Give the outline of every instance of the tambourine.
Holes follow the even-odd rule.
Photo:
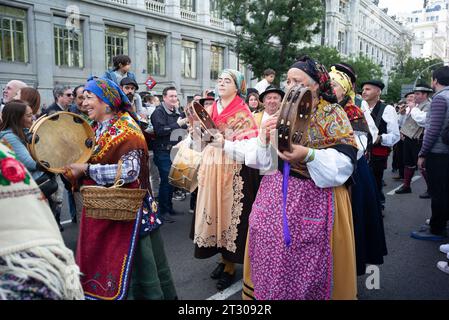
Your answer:
[[[308,88],[301,86],[294,86],[288,90],[282,102],[280,109],[280,113],[277,124],[278,140],[278,148],[281,152],[285,151],[292,152],[292,144],[306,145],[307,139],[307,131],[311,115],[313,99],[312,93]]]
[[[31,127],[27,138],[27,146],[30,153],[34,160],[47,170],[54,173],[65,173],[64,167],[73,163],[86,163],[92,155],[95,144],[95,133],[87,121],[80,116],[76,114],[68,112],[57,112],[50,115],[45,115],[39,118]]]
[[[215,124],[206,110],[201,104],[197,102],[193,102],[192,106],[186,109],[186,114],[188,118],[190,123],[193,127],[194,132],[200,136],[202,140],[208,142],[212,141],[213,136],[210,130],[217,129]]]

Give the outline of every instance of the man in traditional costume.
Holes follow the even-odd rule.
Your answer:
[[[262,102],[264,107],[260,112],[254,113],[254,117],[256,121],[258,127],[260,127],[262,123],[266,121],[267,119],[278,111],[280,107],[285,94],[283,91],[273,86],[269,86],[260,96],[259,98]]]
[[[384,171],[387,167],[387,161],[392,148],[400,139],[397,115],[394,107],[386,104],[380,100],[381,92],[385,86],[381,81],[375,80],[371,80],[362,83],[362,88],[363,92],[362,97],[367,103],[372,117],[379,132],[378,138],[373,141],[373,146],[371,149],[369,163],[374,175],[383,208],[385,204],[385,197],[383,193],[383,177]]]
[[[429,95],[433,93],[433,91],[431,87],[425,84],[419,84],[414,89],[415,105],[411,106],[405,121],[400,131],[403,144],[404,179],[404,182],[401,188],[395,191],[396,194],[404,194],[411,193],[411,181],[416,169],[419,151],[421,148],[425,125],[426,123],[426,115],[430,108],[430,102]],[[427,191],[426,193],[419,196],[423,198],[429,198]],[[427,177],[425,169],[422,173],[427,183]]]

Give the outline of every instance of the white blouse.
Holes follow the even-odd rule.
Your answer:
[[[315,150],[315,156],[314,160],[307,163],[307,167],[312,179],[318,187],[323,188],[342,186],[353,173],[354,167],[349,157],[333,148],[327,149]],[[271,145],[265,146],[260,142],[259,138],[253,138],[248,140],[234,141],[225,141],[224,150],[226,154],[234,160],[239,161],[252,168],[261,170],[261,174],[273,174],[277,168],[278,157],[274,149]]]

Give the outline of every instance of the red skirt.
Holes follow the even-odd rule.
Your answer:
[[[85,216],[85,209],[83,209],[80,226],[80,230],[77,247],[76,260],[82,274],[81,281],[86,299],[97,300],[121,300],[126,298],[130,280],[133,258],[138,239],[139,230],[141,222],[140,211],[137,215],[136,221],[116,221],[90,218]],[[84,184],[93,184],[88,182]]]

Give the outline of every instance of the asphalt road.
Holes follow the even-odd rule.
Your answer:
[[[440,243],[416,240],[410,238],[410,232],[424,224],[425,219],[430,217],[430,200],[419,199],[418,195],[425,191],[425,183],[421,177],[412,184],[413,193],[404,195],[386,195],[386,206],[384,222],[388,251],[384,264],[379,267],[378,284],[373,279],[376,273],[358,278],[358,296],[360,300],[449,299],[449,275],[437,270],[436,263],[440,260],[444,260],[445,256],[438,250]],[[185,212],[175,217],[176,223],[165,224],[162,228],[165,249],[174,279],[179,298],[191,300],[220,299],[237,300],[241,299],[241,286],[239,281],[242,277],[242,266],[237,266],[236,281],[234,286],[219,295],[215,287],[216,281],[209,278],[209,274],[215,267],[219,259],[218,256],[203,260],[193,259],[193,244],[189,237],[192,215],[188,213],[189,201],[188,197],[185,201],[174,201],[175,210]],[[63,236],[68,247],[75,250],[78,225],[67,222]],[[383,190],[387,193],[399,186],[400,182],[392,180],[390,170],[385,171],[385,181],[387,185]],[[68,221],[67,205],[65,201],[63,219]],[[366,283],[372,288],[374,283],[374,289],[368,289]]]

